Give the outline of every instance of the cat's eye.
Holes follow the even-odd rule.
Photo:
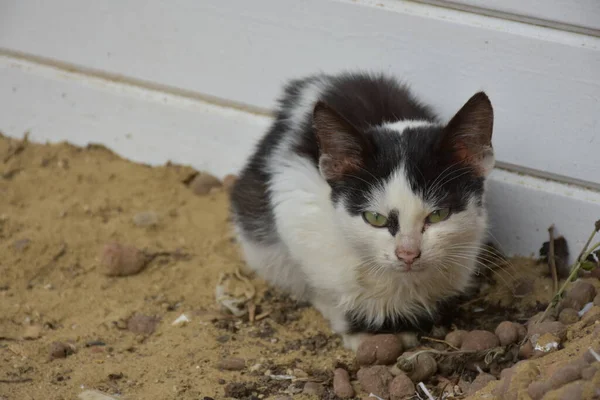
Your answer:
[[[434,211],[427,216],[426,221],[427,223],[431,224],[435,224],[441,222],[445,220],[449,217],[450,213],[450,209],[448,208],[442,208],[444,209],[439,209]]]
[[[387,226],[388,220],[388,218],[383,215],[379,214],[379,213],[367,211],[363,213],[363,218],[366,222],[375,227],[383,227]]]

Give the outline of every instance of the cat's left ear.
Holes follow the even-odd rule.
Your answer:
[[[318,102],[315,107],[313,113],[313,125],[320,152],[319,163],[319,168],[322,176],[328,181],[333,181],[342,179],[354,173],[363,167],[365,158],[365,153],[369,147],[369,143],[364,135],[355,128],[352,124],[330,107],[322,102]]]
[[[453,153],[454,159],[458,162],[467,164],[473,167],[481,177],[486,177],[492,171],[495,162],[493,148],[491,143],[494,117],[492,105],[487,95],[482,91],[472,96],[450,121],[444,129],[442,141],[442,148]]]

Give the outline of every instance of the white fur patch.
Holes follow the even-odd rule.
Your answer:
[[[381,127],[389,129],[396,131],[401,134],[408,128],[415,128],[429,126],[438,126],[438,124],[425,120],[414,120],[404,119],[406,120],[401,120],[393,122],[389,122],[381,125]]]

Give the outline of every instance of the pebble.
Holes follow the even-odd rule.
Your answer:
[[[600,294],[599,294],[597,295],[596,295],[593,301],[593,304],[596,306],[600,306]]]
[[[551,386],[549,382],[545,382],[537,381],[538,382],[533,382],[528,386],[527,392],[532,399],[533,400],[538,400],[542,399],[547,392],[551,390]]]
[[[588,310],[582,317],[581,320],[583,324],[585,327],[593,325],[595,322],[600,320],[600,306],[594,306]]]
[[[562,323],[566,325],[570,325],[575,323],[579,320],[579,316],[578,311],[572,308],[565,308],[560,312],[558,320]]]
[[[104,274],[108,276],[127,276],[139,273],[146,265],[148,261],[148,257],[141,251],[133,246],[123,245],[116,243],[111,243],[104,246],[101,256],[101,266],[102,264]]]
[[[318,396],[319,398],[323,395],[325,390],[322,384],[315,382],[306,382],[303,389],[302,393],[307,395],[311,395]]]
[[[238,178],[237,179],[237,175],[229,174],[224,177],[222,182],[224,190],[227,192],[231,191]]]
[[[480,373],[473,381],[469,386],[467,395],[472,395],[485,387],[491,382],[497,380],[495,376],[485,373]]]
[[[333,383],[333,389],[336,396],[342,399],[354,398],[355,392],[350,382],[350,378],[348,372],[344,369],[338,368],[334,370]]]
[[[197,195],[208,195],[212,188],[217,188],[222,187],[222,183],[219,179],[212,175],[207,173],[201,172],[196,175],[189,184],[189,188]]]
[[[593,300],[596,295],[596,290],[593,284],[586,281],[581,280],[574,283],[570,290],[568,292],[565,298],[573,300],[582,305],[593,301]]]
[[[153,211],[145,211],[147,212],[142,212],[135,214],[133,218],[133,222],[136,226],[141,227],[150,227],[158,225],[159,221],[159,217],[157,213]]]
[[[586,363],[591,364],[599,361],[589,347],[584,353],[582,358]],[[596,354],[600,354],[600,348],[598,348],[594,350]]]
[[[380,397],[385,399],[389,399],[389,385],[393,378],[387,367],[378,365],[374,366],[361,368],[358,372],[357,375],[358,380],[363,390],[367,392],[375,394]]]
[[[86,390],[78,394],[77,398],[80,400],[116,400],[116,398],[114,397],[109,396],[101,392],[93,390]]]
[[[411,398],[415,395],[416,391],[415,386],[413,382],[407,375],[403,374],[399,374],[390,382],[389,386],[390,400],[402,400]]]
[[[464,330],[455,330],[448,333],[445,338],[445,341],[451,345],[457,348],[460,348],[464,339],[468,332]]]
[[[489,349],[495,347],[499,345],[499,339],[492,333],[488,331],[480,330],[475,330],[469,332],[464,338],[461,346],[461,350],[474,351],[479,351]]]
[[[360,365],[370,365],[374,364],[381,365],[388,365],[393,364],[402,353],[402,347],[400,342],[396,335],[390,334],[381,334],[368,337],[361,342],[357,350],[356,357],[357,360]]]
[[[566,365],[553,373],[549,380],[551,385],[552,389],[556,389],[581,378],[581,368],[576,365]]]
[[[525,339],[525,338],[527,335],[527,329],[524,325],[517,323],[514,324],[517,326],[518,336],[518,341],[520,342]]]
[[[520,359],[527,359],[532,357],[534,353],[534,350],[533,345],[530,340],[528,340],[520,347],[518,355]]]
[[[141,335],[151,335],[154,331],[159,322],[159,319],[155,317],[141,314],[136,314],[127,320],[127,329],[133,333]]]
[[[218,361],[217,366],[218,369],[228,370],[231,371],[237,371],[245,369],[246,365],[246,361],[244,359],[235,357],[229,357],[231,358],[226,358]]]
[[[506,346],[517,342],[519,337],[519,332],[518,328],[516,324],[510,321],[502,321],[497,327],[494,334],[498,337],[499,341],[502,346]]]
[[[414,367],[411,371],[407,371],[406,373],[412,381],[416,383],[427,380],[437,372],[437,363],[435,359],[432,355],[425,353],[417,355],[415,362]],[[407,356],[412,355],[412,353],[406,353]]]
[[[54,342],[50,345],[50,349],[49,351],[51,360],[62,358],[65,358],[75,352],[75,348],[73,345],[61,342]]]
[[[587,380],[592,380],[598,371],[599,369],[596,365],[591,365],[586,367],[581,371],[581,375],[582,379]]]
[[[531,337],[536,334],[542,335],[546,333],[550,333],[557,337],[562,341],[566,338],[567,329],[565,325],[558,321],[546,321],[539,323],[533,323],[529,324],[528,329],[528,333]]]
[[[544,313],[545,312],[539,312],[533,316],[528,320],[526,324],[528,329],[532,324],[534,324],[541,318]],[[546,322],[556,321],[556,318],[551,314],[553,313],[548,313],[543,321]]]
[[[23,335],[23,339],[30,340],[34,340],[40,338],[42,335],[42,326],[38,325],[29,325],[25,327]]]
[[[544,333],[546,334],[532,336],[531,340],[534,346],[534,356],[543,356],[547,354],[552,352],[557,351],[560,343],[560,339],[556,336],[550,333]]]

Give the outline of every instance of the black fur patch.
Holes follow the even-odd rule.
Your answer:
[[[414,319],[408,319],[401,315],[387,316],[381,325],[375,326],[357,313],[355,312],[350,312],[345,315],[348,322],[348,329],[346,333],[370,333],[375,334],[409,332],[413,332],[424,335],[429,334],[434,326],[449,328],[457,313],[460,297],[452,297],[438,302],[436,311],[433,318],[429,314],[424,311]]]

